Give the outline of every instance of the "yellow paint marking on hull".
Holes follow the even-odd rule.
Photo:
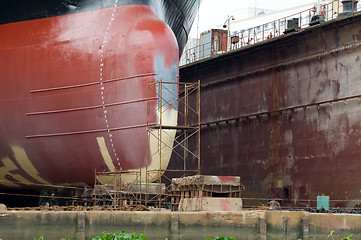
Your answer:
[[[149,166],[139,169],[132,169],[130,173],[121,173],[121,183],[129,183],[140,182],[140,175],[141,177],[141,182],[146,183],[148,177],[148,182],[153,182],[160,178],[168,167],[173,148],[174,140],[176,134],[176,130],[162,130],[161,139],[158,138],[160,130],[153,130],[149,132],[149,145],[151,158],[151,162],[147,164]],[[167,109],[163,109],[162,112],[163,121],[163,125],[172,126],[177,126],[177,111],[173,109],[171,110]],[[113,172],[115,168],[111,159],[108,149],[106,149],[104,138],[97,138],[101,153],[110,171]],[[99,177],[103,184],[110,184],[114,183],[114,176],[105,176],[103,175]],[[158,111],[158,118],[159,120],[160,111]],[[102,139],[103,142],[100,143],[99,139]],[[110,162],[112,167],[111,169],[109,166]],[[134,173],[138,172],[139,174]]]
[[[115,167],[113,163],[110,155],[106,145],[104,137],[97,137],[97,141],[100,149],[100,151],[103,157],[105,163],[110,171],[113,172],[115,171]]]
[[[174,141],[176,134],[176,130],[153,130],[149,132],[149,146],[150,150],[151,160],[152,161],[148,167],[149,174],[148,175],[149,182],[153,182],[160,178],[168,167],[173,150]],[[174,109],[169,109],[165,106],[157,110],[157,118],[159,122],[162,116],[162,125],[169,126],[177,126],[178,111]],[[146,169],[142,170],[142,177],[143,175],[143,171],[146,172]],[[161,135],[161,139],[157,136]],[[161,170],[159,171],[151,171],[153,170]]]
[[[160,178],[164,173],[164,172],[168,167],[170,160],[173,148],[174,139],[176,134],[176,130],[152,130],[149,137],[150,141],[149,145],[150,145],[151,162],[147,169],[149,171],[148,176],[149,182],[153,182]],[[162,131],[161,141],[155,136],[159,136],[159,131]],[[145,177],[146,169],[142,169],[142,177],[144,172]],[[159,171],[152,171],[154,170],[161,170]]]
[[[45,184],[51,184],[39,176],[39,172],[37,170],[31,162],[26,153],[24,149],[20,147],[16,146],[11,146],[12,149],[14,153],[14,156],[16,160],[23,170],[30,176],[39,182]]]
[[[16,183],[12,182],[6,180],[6,176],[9,175],[16,181],[21,182],[25,184],[31,184],[31,182],[29,180],[18,174],[12,174],[11,171],[14,171],[19,169],[17,167],[10,158],[6,157],[4,158],[2,158],[1,161],[3,162],[4,166],[0,168],[0,179],[3,181],[0,181],[0,184],[5,186],[12,187],[19,187],[20,185]]]

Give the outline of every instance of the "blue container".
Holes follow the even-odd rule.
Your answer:
[[[323,209],[328,210],[329,210],[329,196],[317,196],[317,209],[325,208]]]

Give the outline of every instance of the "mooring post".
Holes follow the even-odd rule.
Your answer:
[[[259,231],[260,235],[266,235],[267,233],[267,222],[265,217],[260,217],[259,220]]]
[[[309,213],[305,213],[304,218],[302,220],[302,232],[303,240],[309,239],[310,229],[310,224]]]
[[[172,213],[171,216],[170,223],[171,239],[172,240],[178,240],[179,238],[179,215],[174,213]]]
[[[84,212],[80,212],[79,214],[78,212],[77,219],[77,233],[81,233],[85,232],[85,214]]]
[[[179,232],[179,218],[178,214],[171,214],[171,224],[170,222],[171,232],[173,234],[178,234]]]
[[[288,218],[283,218],[283,230],[285,237],[288,233]]]

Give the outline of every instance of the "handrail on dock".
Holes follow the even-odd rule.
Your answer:
[[[287,20],[298,19],[296,31],[306,28],[312,25],[312,18],[317,15],[321,16],[318,23],[326,22],[347,14],[352,15],[358,12],[360,8],[354,9],[354,4],[353,4],[350,12],[342,12],[342,0],[334,0],[336,1],[321,5],[318,12],[315,6],[295,14],[294,14],[257,26],[239,31],[233,34],[228,33],[226,37],[218,36],[218,41],[210,41],[203,44],[199,44],[195,47],[187,49],[184,51],[180,61],[181,66],[210,58],[242,48],[266,41],[284,34],[288,31],[287,24]],[[352,0],[352,3],[356,2],[356,0]]]

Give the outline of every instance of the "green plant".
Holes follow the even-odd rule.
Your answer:
[[[350,234],[350,235],[341,239],[342,240],[352,240],[351,237],[355,234]],[[333,239],[331,240],[335,240],[334,239],[333,235],[335,231],[333,230],[332,229],[330,233],[327,238],[327,239],[331,237]]]
[[[328,235],[327,239],[331,237],[332,237],[333,240],[334,240],[333,233],[336,231],[332,230],[331,231],[329,235]]]
[[[351,240],[351,238],[353,235],[354,234],[350,234],[349,236],[342,238],[342,240]]]
[[[122,233],[116,233],[112,234],[104,232],[103,231],[101,238],[99,235],[91,239],[93,240],[145,240],[149,239],[143,236],[145,235],[141,234],[132,233],[128,233],[125,231],[120,232]]]

